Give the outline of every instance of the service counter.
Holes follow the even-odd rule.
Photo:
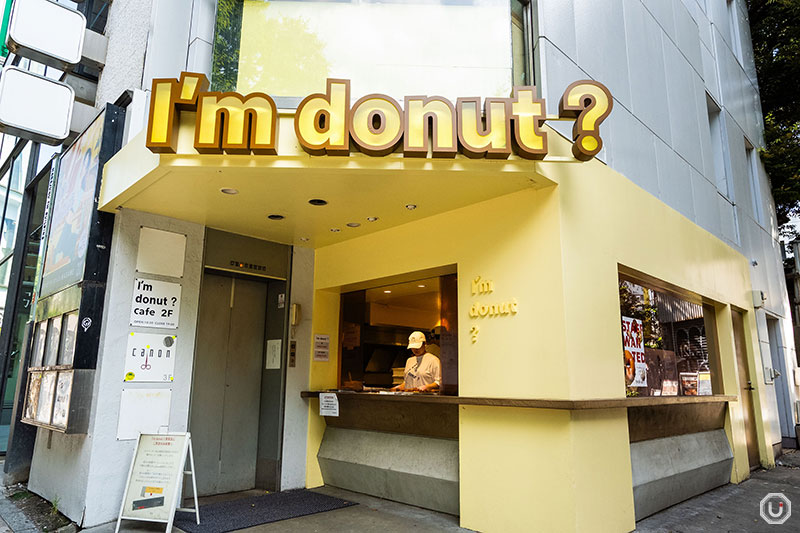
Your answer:
[[[302,391],[301,398],[317,398],[321,392],[336,392],[340,405],[340,417],[325,417],[327,426],[372,431],[378,431],[444,438],[458,439],[458,405],[567,410],[589,410],[627,408],[628,414],[630,443],[713,430],[723,428],[728,401],[737,401],[736,396],[717,395],[709,396],[682,396],[571,400],[498,398],[451,396],[437,394],[358,392],[347,390],[330,390],[326,391]]]
[[[681,396],[570,400],[467,397],[434,394],[331,391],[302,391],[302,398],[317,398],[321,392],[335,392],[339,401],[339,417],[325,417],[327,428],[318,456],[325,483],[335,486],[453,514],[458,514],[458,411],[460,405],[512,408],[587,411],[623,408],[627,410],[636,519],[640,519],[694,495],[729,482],[733,456],[724,429],[728,401],[736,401],[736,396]]]
[[[332,389],[323,391],[302,391],[301,398],[318,398],[321,392],[336,392],[340,402],[344,401],[354,406],[361,405],[370,402],[386,402],[393,405],[409,404],[466,405],[474,405],[503,407],[574,410],[629,408],[699,405],[717,404],[723,406],[729,402],[736,401],[738,397],[725,395],[691,396],[630,397],[626,398],[567,400],[557,399],[528,399],[452,396],[432,393],[358,392],[348,390],[339,390]]]

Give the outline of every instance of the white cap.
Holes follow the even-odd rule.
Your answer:
[[[421,347],[426,341],[425,335],[419,331],[414,331],[409,337],[408,349],[417,349]]]

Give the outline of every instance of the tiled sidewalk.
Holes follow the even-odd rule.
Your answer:
[[[751,478],[737,485],[729,484],[686,501],[638,522],[636,531],[643,533],[656,533],[679,532],[686,533],[739,531],[754,533],[787,533],[800,531],[800,468],[783,466],[779,466],[771,470],[759,470],[752,473]],[[793,505],[792,514],[784,524],[768,525],[760,516],[760,502],[768,493],[783,493]],[[791,464],[800,458],[800,453],[796,452],[790,456],[786,454],[783,462]]]

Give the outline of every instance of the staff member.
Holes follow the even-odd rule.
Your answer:
[[[441,383],[441,363],[437,357],[427,351],[425,335],[419,331],[415,331],[409,337],[408,349],[412,351],[413,355],[409,357],[405,365],[404,382],[391,390],[427,392],[440,389]]]

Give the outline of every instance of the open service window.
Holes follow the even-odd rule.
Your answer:
[[[389,284],[382,284],[366,289],[343,293],[341,297],[340,344],[340,387],[348,389],[372,391],[379,390],[401,390],[457,395],[458,389],[457,279],[454,274]]]
[[[712,305],[703,305],[699,297],[684,295],[621,274],[619,278],[619,291],[623,345],[623,360],[626,392],[626,396],[694,396],[711,395],[719,390],[718,358],[714,347],[715,325]]]

